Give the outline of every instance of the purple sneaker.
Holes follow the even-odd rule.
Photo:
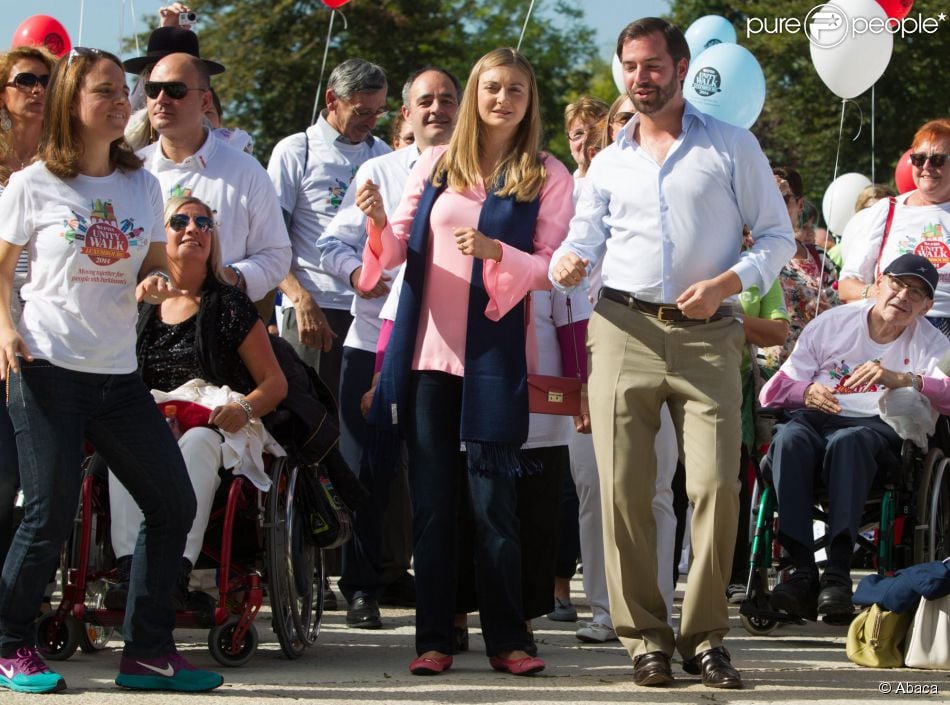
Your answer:
[[[29,647],[21,647],[16,652],[13,658],[0,658],[0,687],[4,687],[16,692],[35,693],[43,693],[60,691],[66,688],[65,680],[57,673],[50,671],[35,648]]]
[[[123,655],[120,662],[120,671],[115,680],[116,684],[123,687],[140,690],[167,690],[189,692],[200,692],[214,689],[223,684],[223,676],[210,671],[197,669],[185,660],[178,652],[174,651],[164,656],[137,659]]]

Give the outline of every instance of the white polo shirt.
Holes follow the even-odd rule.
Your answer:
[[[254,157],[228,146],[210,132],[197,152],[179,163],[165,157],[161,148],[162,138],[139,151],[138,155],[145,160],[145,167],[159,179],[164,200],[176,196],[195,196],[208,204],[214,212],[223,263],[233,265],[243,273],[249,298],[257,302],[281,282],[290,270],[291,247],[277,197],[266,171]]]

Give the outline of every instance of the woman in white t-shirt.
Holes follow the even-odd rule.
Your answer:
[[[939,283],[928,319],[950,338],[950,165],[945,164],[950,151],[950,119],[944,118],[925,123],[915,134],[909,159],[912,165],[912,177],[917,189],[896,199],[883,199],[850,221],[843,236],[847,246],[839,281],[838,293],[844,303],[877,296],[876,280],[892,261],[901,255],[911,253],[923,256],[930,260],[939,273]]]
[[[64,689],[64,680],[45,666],[35,647],[34,620],[47,579],[59,560],[60,547],[70,533],[79,496],[82,450],[88,439],[141,506],[146,519],[134,555],[128,606],[123,631],[126,641],[116,684],[130,688],[197,691],[215,688],[223,682],[219,675],[195,669],[176,652],[173,636],[174,618],[171,597],[187,531],[195,514],[195,499],[177,444],[135,368],[136,300],[156,303],[177,292],[158,271],[166,264],[160,187],[125,144],[123,134],[130,110],[124,71],[117,57],[97,50],[76,48],[54,68],[47,96],[44,132],[36,163],[13,175],[0,200],[0,376],[7,381],[10,415],[16,430],[25,515],[8,553],[0,583],[0,686],[20,692],[48,692]],[[30,274],[21,294],[26,304],[16,329],[9,314],[12,279],[19,252],[29,244]]]

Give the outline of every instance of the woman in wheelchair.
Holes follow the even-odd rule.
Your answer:
[[[778,538],[796,568],[788,581],[775,586],[771,599],[773,608],[812,620],[819,614],[831,619],[852,613],[850,563],[862,510],[877,472],[876,455],[900,444],[900,437],[880,415],[879,402],[886,391],[906,386],[919,392],[941,413],[950,413],[950,383],[937,364],[950,350],[950,342],[923,317],[932,305],[939,274],[927,258],[908,253],[894,260],[879,279],[877,297],[822,312],[803,332],[792,354],[760,392],[762,406],[791,410],[789,421],[779,428],[768,453],[778,504]],[[829,496],[830,540],[826,570],[819,580],[813,549],[812,514],[816,480],[822,482]]]
[[[207,595],[187,592],[188,577],[198,557],[216,489],[220,484],[218,470],[222,465],[223,432],[236,433],[277,407],[287,394],[287,383],[274,355],[266,330],[253,303],[238,289],[223,283],[220,273],[220,249],[210,208],[197,198],[174,197],[166,203],[164,216],[169,277],[173,286],[182,292],[155,305],[141,307],[138,328],[137,356],[141,375],[149,388],[168,392],[195,378],[220,386],[226,386],[245,396],[213,408],[205,425],[190,428],[181,435],[179,444],[197,500],[197,509],[181,561],[176,598],[177,609],[209,610],[215,607]],[[123,610],[128,589],[129,567],[142,515],[131,496],[110,473],[109,483],[112,539],[120,580],[106,595],[106,608]]]

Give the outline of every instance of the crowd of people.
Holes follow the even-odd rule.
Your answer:
[[[916,191],[884,198],[854,216],[842,236],[840,266],[806,210],[802,178],[791,166],[771,166],[752,133],[705,115],[682,96],[691,53],[681,30],[663,19],[643,18],[624,27],[616,44],[626,90],[612,105],[584,96],[565,109],[565,128],[576,172],[542,149],[539,87],[529,59],[512,48],[493,49],[476,61],[465,85],[441,66],[421,66],[406,79],[388,144],[372,133],[386,111],[390,85],[383,67],[352,57],[332,69],[316,124],[279,142],[262,168],[248,134],[226,127],[210,81],[227,67],[201,57],[196,34],[178,24],[182,3],[164,8],[145,55],[124,62],[104,51],[76,47],[58,61],[41,48],[15,48],[0,57],[0,373],[7,386],[0,421],[0,686],[25,693],[66,688],[37,651],[34,627],[74,518],[86,441],[107,462],[116,575],[105,605],[126,611],[117,684],[130,689],[201,691],[221,686],[222,676],[190,665],[174,647],[175,611],[201,609],[201,596],[187,590],[223,464],[267,489],[258,456],[275,445],[261,421],[289,391],[267,335],[273,326],[339,396],[342,456],[367,490],[339,569],[349,628],[380,628],[384,602],[416,606],[414,675],[443,675],[470,645],[467,615],[477,609],[490,668],[522,677],[545,669],[531,626],[536,618],[578,620],[568,585],[580,557],[592,620],[578,622],[578,640],[623,642],[638,686],[668,686],[674,650],[708,688],[743,687],[725,644],[729,601],[743,599],[752,464],[762,453],[755,412],[761,404],[790,412],[767,455],[779,501],[779,539],[797,569],[775,592],[774,606],[799,616],[851,614],[850,558],[860,509],[875,479],[874,453],[900,441],[878,410],[882,394],[909,387],[940,412],[950,412],[950,385],[940,366],[950,350],[950,178],[945,178],[950,120],[936,119],[918,129],[910,157]],[[579,407],[570,414],[537,413],[529,389],[536,374],[583,381]],[[811,541],[810,502],[820,482],[831,492],[830,560],[819,577]],[[152,394],[187,395],[209,407],[207,422],[175,436]],[[685,529],[692,557],[680,620],[673,625],[673,589]],[[14,526],[16,492],[23,493],[23,518]]]

